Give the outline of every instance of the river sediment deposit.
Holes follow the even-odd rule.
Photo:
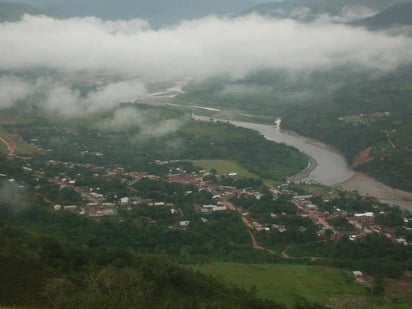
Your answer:
[[[382,202],[399,206],[405,209],[412,211],[412,193],[392,188],[363,173],[356,172],[351,168],[342,154],[334,148],[319,141],[299,135],[293,132],[281,130],[278,126],[228,120],[212,119],[215,121],[220,121],[229,122],[236,126],[252,129],[257,131],[268,139],[279,143],[283,143],[296,148],[309,156],[309,164],[305,169],[296,175],[290,177],[290,180],[297,182],[301,181],[306,182],[314,182],[329,186],[335,186],[350,191],[357,191],[362,195],[375,197]],[[194,120],[210,121],[210,117],[199,116],[195,115]]]

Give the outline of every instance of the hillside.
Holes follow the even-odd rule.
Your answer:
[[[387,75],[376,79],[355,81],[346,85],[335,93],[329,104],[325,102],[302,107],[299,113],[292,109],[285,112],[285,126],[302,134],[318,138],[336,146],[344,153],[349,161],[357,168],[368,173],[374,177],[389,185],[406,190],[412,191],[411,181],[412,177],[412,143],[411,139],[412,131],[412,105],[410,99],[412,95],[412,66],[407,66]]]
[[[290,1],[276,2],[271,2],[259,4],[243,11],[241,15],[245,14],[256,13],[263,15],[284,18],[291,18],[308,21],[315,18],[322,14],[326,14],[334,16],[339,16],[343,14],[345,10],[353,11],[354,19],[356,19],[358,14],[360,19],[363,15],[367,15],[374,11],[380,11],[394,4],[399,2],[399,0],[319,0],[288,0]]]
[[[254,131],[234,127],[228,123],[197,122],[175,108],[158,108],[136,104],[123,104],[121,108],[94,117],[74,119],[52,117],[26,110],[3,110],[1,136],[9,141],[13,140],[17,148],[14,154],[5,151],[0,157],[0,305],[45,308],[278,308],[287,308],[278,302],[301,308],[321,308],[332,300],[345,298],[340,285],[350,279],[344,274],[345,270],[359,269],[371,276],[383,276],[401,280],[404,272],[412,269],[409,258],[412,246],[406,246],[395,241],[399,236],[412,243],[412,215],[397,208],[381,204],[376,199],[326,188],[291,184],[278,185],[282,179],[266,185],[260,177],[283,176],[294,173],[307,165],[305,157],[292,148],[269,141]],[[335,275],[328,281],[329,271],[322,267],[317,275],[318,285],[337,284],[328,292],[315,294],[305,285],[310,274],[291,277],[288,284],[298,288],[291,293],[281,293],[269,296],[266,287],[256,284],[258,290],[245,281],[239,282],[240,288],[197,272],[203,264],[223,262],[279,264],[268,277],[259,275],[260,265],[248,269],[270,284],[276,285],[284,267],[281,263],[304,264],[312,263],[308,257],[318,257]],[[376,228],[386,233],[366,235],[352,224],[354,212],[367,212],[376,214]],[[323,216],[330,224],[319,222],[300,208],[308,203],[292,197],[298,194],[311,194],[311,201],[320,207],[316,213]],[[371,299],[367,290],[352,283],[345,284],[345,292],[353,291],[369,303],[390,303],[394,301],[389,295]],[[116,121],[124,113],[146,119],[145,124],[124,125]],[[149,123],[155,127],[170,127],[171,120],[180,122],[178,127],[153,136],[153,130],[143,130]],[[336,205],[347,214],[339,220],[335,220],[332,214]],[[359,234],[359,241],[350,241],[347,235]],[[397,299],[397,303],[410,304],[410,298]],[[291,266],[291,271],[303,268]],[[300,288],[297,282],[306,286]]]
[[[272,121],[276,115],[283,118],[282,127],[333,145],[342,151],[349,162],[354,163],[354,167],[366,172],[391,186],[411,191],[412,167],[411,157],[412,113],[411,97],[412,67],[406,66],[389,74],[371,79],[366,72],[351,72],[349,68],[335,69],[323,72],[312,73],[308,77],[288,82],[281,73],[271,72],[260,72],[238,81],[214,80],[202,83],[194,83],[186,87],[186,93],[181,95],[176,99],[176,103],[183,104],[190,102],[200,105],[240,111],[240,114],[257,116],[254,121]],[[372,160],[358,161],[356,156],[370,147]],[[244,93],[224,91],[227,89],[256,89],[261,90]],[[328,85],[338,84],[342,85],[333,92],[328,90]],[[295,94],[300,94],[301,89],[305,89],[305,95],[302,99]],[[245,121],[252,121],[250,117]]]
[[[384,29],[396,26],[408,25],[412,25],[412,2],[403,2],[394,5],[375,15],[371,17],[365,19],[358,22],[357,25],[365,26],[372,30]]]
[[[42,11],[31,6],[23,4],[12,3],[0,2],[0,22],[12,21],[16,21],[18,20],[25,14],[37,15],[42,14]]]
[[[81,245],[77,242],[66,242],[58,237],[35,233],[20,227],[0,222],[0,232],[2,236],[0,244],[0,306],[4,305],[19,308],[215,308],[216,304],[226,308],[273,308],[286,309],[286,306],[270,301],[259,300],[251,290],[226,284],[222,281],[185,268],[163,257],[141,254],[126,248],[119,250],[109,247]]]

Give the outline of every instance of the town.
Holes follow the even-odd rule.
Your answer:
[[[362,197],[354,192],[345,192],[338,189],[319,186],[298,184],[287,182],[274,186],[266,186],[257,181],[242,182],[236,171],[219,175],[215,170],[209,171],[191,166],[188,162],[175,160],[167,161],[156,160],[155,164],[169,169],[165,176],[152,175],[145,172],[127,171],[123,167],[107,168],[88,163],[79,163],[48,160],[45,169],[34,170],[29,163],[21,167],[23,173],[36,183],[35,192],[41,195],[54,211],[64,211],[93,218],[102,217],[127,217],[129,213],[137,209],[146,209],[144,219],[151,224],[158,224],[156,215],[162,210],[162,216],[168,212],[171,219],[167,221],[170,229],[189,230],[193,216],[198,217],[202,223],[208,222],[208,214],[226,211],[237,212],[250,235],[253,247],[260,250],[267,246],[259,243],[260,235],[274,233],[281,242],[299,241],[299,235],[313,235],[309,240],[324,239],[338,239],[345,237],[353,241],[371,233],[384,235],[394,242],[405,245],[411,245],[412,220],[410,213],[380,203],[371,197]],[[149,196],[150,190],[157,194],[156,183],[180,184],[179,190],[184,190],[179,198],[176,191]],[[54,200],[46,194],[50,185],[55,186],[58,191],[66,191],[66,198],[70,203]],[[31,157],[15,156],[9,160],[30,162]],[[192,209],[180,206],[179,201],[190,200]],[[0,175],[10,183],[16,183],[16,179],[11,175]],[[17,183],[20,188],[24,188],[28,182]],[[139,191],[139,184],[149,186]],[[288,238],[280,236],[289,234]],[[191,171],[184,170],[189,166]],[[200,195],[204,198],[193,198]],[[53,175],[53,171],[60,171]]]

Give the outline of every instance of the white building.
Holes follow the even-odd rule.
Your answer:
[[[179,224],[181,227],[188,227],[190,225],[190,221],[180,221]]]
[[[120,199],[120,203],[124,205],[124,204],[128,204],[129,202],[129,198],[128,197],[124,197]]]

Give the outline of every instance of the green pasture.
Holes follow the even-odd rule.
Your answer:
[[[308,301],[323,304],[327,304],[330,300],[338,298],[357,297],[368,297],[364,287],[356,284],[346,275],[344,270],[335,268],[318,266],[296,265],[281,264],[277,265],[261,264],[218,263],[199,266],[198,270],[204,273],[220,277],[229,282],[248,288],[256,286],[258,296],[263,298],[270,299],[290,305],[300,301]]]
[[[193,165],[201,167],[206,170],[215,169],[216,169],[217,173],[220,174],[227,174],[232,172],[236,172],[239,176],[247,178],[259,178],[257,175],[249,171],[237,163],[233,161],[229,160],[190,160],[194,164]]]

